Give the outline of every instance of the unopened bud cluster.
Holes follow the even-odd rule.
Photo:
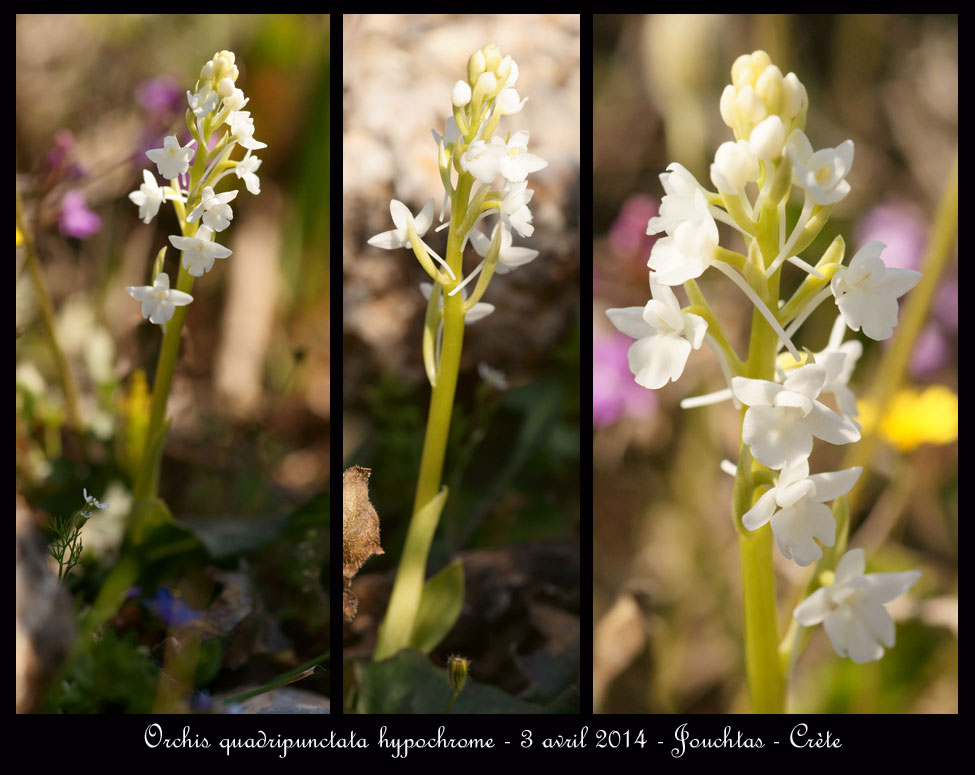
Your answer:
[[[732,83],[725,87],[720,100],[720,112],[725,124],[731,128],[738,140],[751,138],[753,129],[771,119],[762,134],[777,132],[773,127],[780,127],[783,142],[792,130],[805,128],[808,105],[808,97],[805,87],[794,73],[784,76],[765,51],[757,51],[752,54],[741,55],[734,63],[731,70]]]

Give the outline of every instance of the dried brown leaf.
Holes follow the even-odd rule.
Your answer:
[[[364,563],[371,556],[384,553],[380,545],[380,526],[378,516],[368,497],[368,479],[372,470],[357,466],[352,466],[343,473],[343,609],[346,620],[350,621],[354,618],[357,608],[357,599],[350,589],[351,581]]]

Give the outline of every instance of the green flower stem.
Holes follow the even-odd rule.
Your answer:
[[[145,447],[133,490],[134,502],[157,495],[158,483],[157,469],[158,457],[153,451],[159,447],[154,441],[164,429],[165,412],[180,344],[182,331],[188,308],[184,306],[177,306],[171,319],[166,323],[156,369],[151,397],[149,426],[147,430]],[[176,289],[188,293],[192,291],[194,278],[183,265],[181,251]],[[199,222],[187,223],[185,219],[186,208],[177,209],[183,236],[194,236],[198,230]],[[198,171],[194,166],[190,182],[192,187],[193,177]],[[130,519],[129,531],[134,527]]]
[[[879,421],[901,383],[914,347],[934,298],[942,275],[953,253],[952,248],[956,240],[958,216],[958,160],[957,153],[939,204],[924,260],[921,268],[922,278],[905,301],[899,326],[892,346],[885,354],[869,395],[876,409],[874,423],[864,426],[861,441],[850,450],[844,459],[844,468],[856,465],[868,468],[876,440]],[[851,513],[855,510],[857,501],[866,477],[862,475],[847,497]]]
[[[766,525],[754,531],[738,529],[742,576],[745,629],[745,657],[752,711],[756,713],[783,713],[785,706],[785,683],[778,650],[779,640],[772,552],[772,535],[770,526]],[[748,357],[742,369],[745,377],[772,381],[779,338],[762,314],[754,308],[752,318]],[[763,208],[756,241],[749,252],[750,257],[760,247],[754,263],[766,267],[774,258],[778,250],[778,204],[766,202]],[[758,294],[767,299],[778,299],[780,271],[762,283],[762,272],[748,272],[750,281]],[[733,518],[737,529],[741,523],[743,508],[750,507],[757,492],[750,498],[735,498]]]
[[[181,334],[187,311],[187,306],[177,306],[172,317],[167,323],[157,364],[151,397],[149,428],[146,435],[146,444],[133,492],[135,501],[154,496],[158,479],[155,475],[156,457],[151,451],[154,446],[151,442],[162,431],[167,403],[181,339]],[[178,290],[188,293],[192,291],[194,279],[182,265],[182,260],[180,256],[180,268],[176,286]],[[194,224],[190,224],[192,234],[196,231]]]
[[[64,353],[57,339],[55,319],[52,303],[40,264],[34,249],[32,234],[27,227],[19,188],[16,187],[16,216],[17,226],[23,236],[26,262],[35,290],[45,331],[54,357],[66,403],[68,424],[76,431],[80,432],[84,429],[78,407],[77,390]]]
[[[785,685],[778,654],[779,640],[776,607],[774,575],[772,563],[772,529],[767,524],[757,530],[739,534],[745,616],[745,654],[752,713],[782,713],[784,708]]]
[[[443,329],[442,346],[435,384],[432,389],[428,418],[412,515],[385,618],[379,630],[374,656],[375,660],[386,659],[409,645],[419,605],[426,573],[427,558],[442,509],[429,507],[432,501],[440,494],[443,470],[464,335],[464,301],[461,294],[448,295],[462,278],[462,224],[466,216],[473,177],[466,173],[460,176],[452,198],[450,227],[445,259],[457,278],[444,286]]]

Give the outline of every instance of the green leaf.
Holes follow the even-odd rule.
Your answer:
[[[137,563],[139,571],[138,579],[141,585],[151,587],[171,575],[180,575],[186,568],[195,567],[209,561],[210,557],[204,544],[192,531],[176,522],[164,501],[158,498],[152,497],[141,499],[135,502],[132,509],[132,522],[133,528],[130,547],[122,553],[128,553]]]
[[[137,500],[133,505],[131,515],[131,539],[134,546],[138,547],[145,543],[148,537],[166,525],[174,525],[175,523],[171,514],[164,501],[156,497],[150,497]]]
[[[200,644],[197,667],[196,668],[195,687],[206,687],[214,680],[220,670],[224,651],[220,638],[205,638]]]
[[[425,590],[418,584],[423,577],[427,558],[423,546],[417,541],[412,550],[406,546],[400,562],[399,577],[394,585],[386,615],[377,631],[377,642],[373,656],[374,660],[384,660],[411,643],[410,633],[414,632],[418,613]],[[413,518],[414,522],[422,526],[432,534],[436,526],[448,495],[448,489],[445,485],[439,492],[417,511]],[[404,584],[402,578],[408,578]]]
[[[464,575],[462,560],[459,557],[425,582],[413,630],[408,645],[424,653],[429,653],[438,645],[453,627],[459,617],[462,608],[464,596]]]
[[[353,667],[356,695],[353,712],[372,714],[443,714],[453,695],[445,669],[436,667],[421,653],[411,650],[402,650],[394,656],[381,662],[356,662]],[[492,686],[478,683],[474,664],[470,679],[451,709],[450,714],[537,714],[546,712],[547,708],[514,697]]]

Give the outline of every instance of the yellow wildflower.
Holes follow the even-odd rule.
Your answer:
[[[892,399],[880,421],[879,435],[902,452],[910,452],[923,443],[946,444],[958,439],[958,396],[948,387],[941,385],[932,385],[922,391],[908,388],[899,390]],[[860,424],[867,428],[875,422],[877,413],[876,405],[867,400],[858,402]]]

